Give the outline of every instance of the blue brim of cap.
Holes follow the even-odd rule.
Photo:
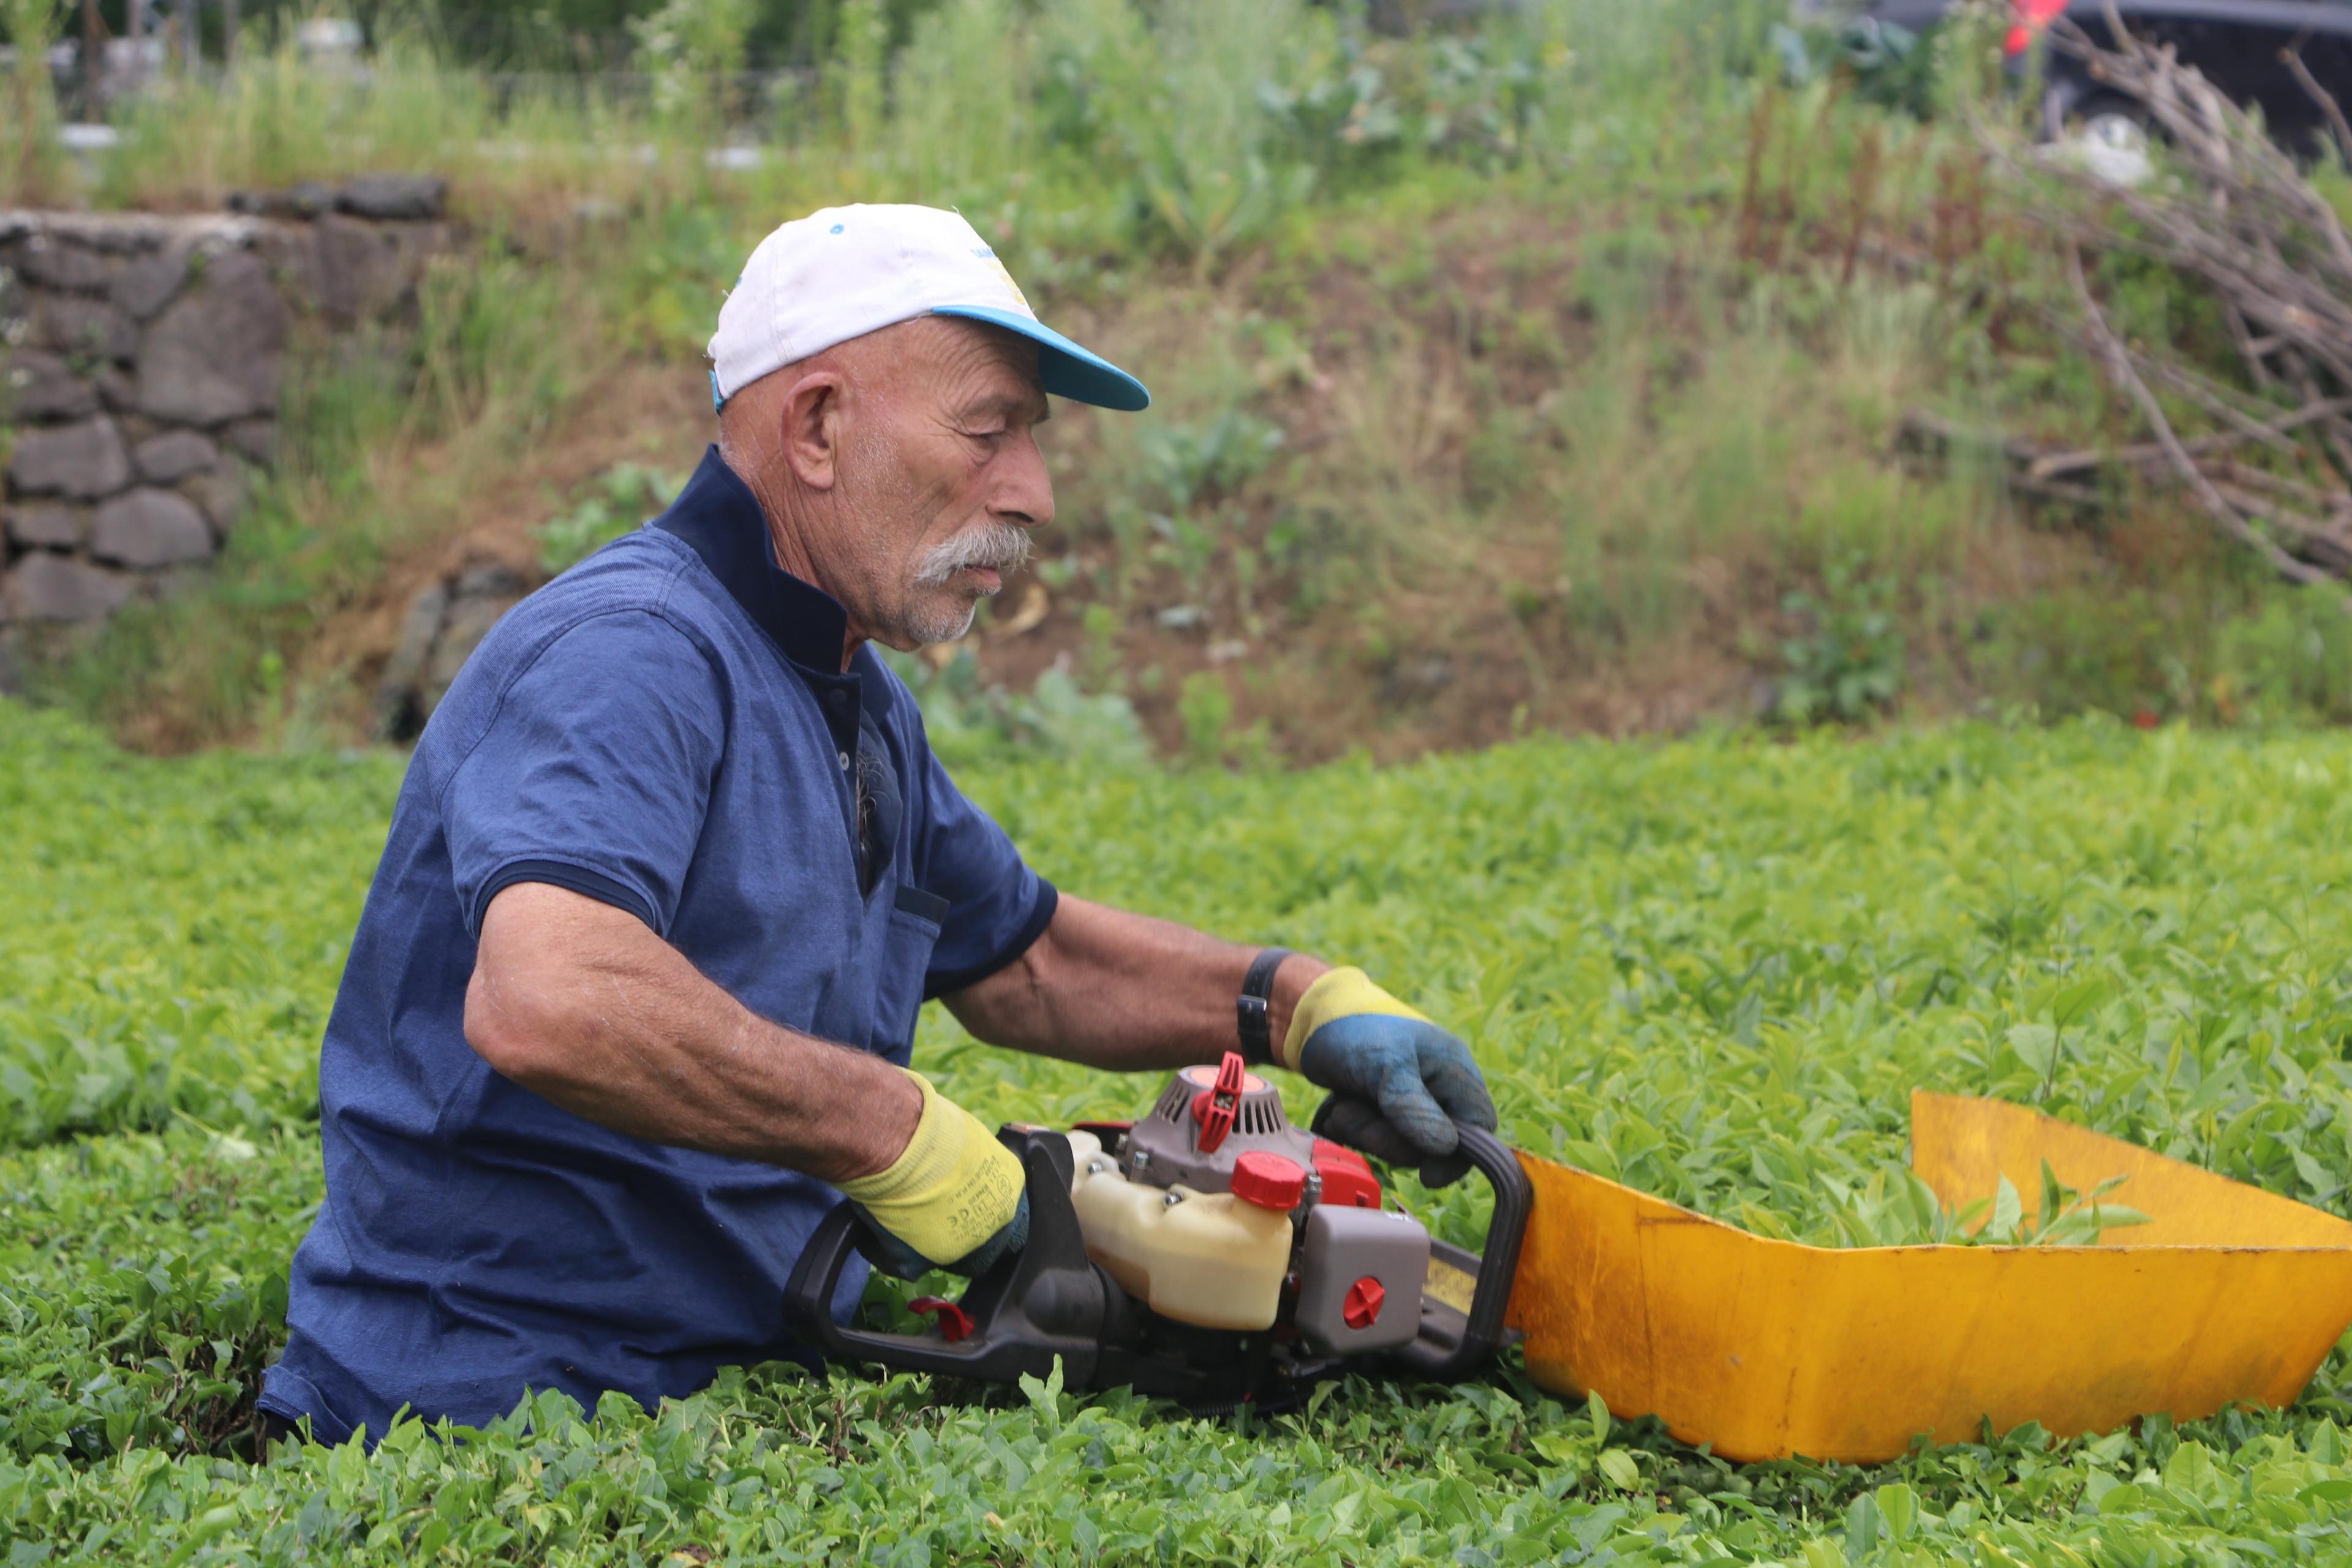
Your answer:
[[[1149,408],[1151,397],[1147,388],[1134,376],[1031,318],[1010,310],[975,306],[950,306],[935,309],[931,314],[966,318],[994,325],[1032,340],[1039,345],[1039,373],[1044,389],[1050,395],[1117,411],[1136,412]]]

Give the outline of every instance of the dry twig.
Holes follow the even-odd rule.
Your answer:
[[[2028,184],[2029,211],[2062,245],[2075,311],[2056,324],[2094,356],[2136,410],[2153,439],[2109,452],[2009,452],[2020,485],[2076,500],[2084,492],[2068,478],[2115,466],[2179,483],[2220,530],[2295,583],[2340,581],[2352,574],[2352,239],[2333,206],[2252,118],[2171,53],[2132,37],[2109,2],[2110,49],[2067,23],[2053,35],[2105,85],[2139,102],[2165,149],[2162,178],[2111,189],[2088,170],[2024,150],[2012,132],[1981,127],[1990,153]],[[2204,285],[2214,296],[2246,380],[2235,386],[2200,369],[2167,345],[2129,342],[2096,299],[2082,260],[2084,249],[2137,254]],[[2338,107],[2290,51],[2282,59],[2314,95],[2349,156],[2352,134]],[[2186,436],[2176,426],[2174,410],[2208,421],[2209,429]],[[2256,447],[2270,454],[2260,467],[2245,459]]]
[[[2134,367],[2129,354],[2109,327],[2084,277],[2079,250],[2070,243],[2067,251],[2069,275],[2093,342],[2112,375],[2138,405],[2176,473],[2226,531],[2261,553],[2279,573],[2296,582],[2314,583],[2330,580],[2328,572],[2292,557],[2264,535],[2224,497],[2180,442],[2157,398]]]

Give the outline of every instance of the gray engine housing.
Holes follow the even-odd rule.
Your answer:
[[[1342,1355],[1394,1348],[1412,1342],[1419,1332],[1423,1289],[1429,1268],[1430,1240],[1425,1227],[1406,1215],[1375,1209],[1318,1205],[1306,1217],[1297,1270],[1299,1285],[1294,1322],[1306,1346],[1318,1355]],[[1376,1320],[1360,1330],[1347,1324],[1344,1307],[1349,1289],[1364,1278],[1377,1280],[1384,1294]]]
[[[1228,1192],[1234,1162],[1244,1151],[1262,1150],[1288,1158],[1310,1173],[1309,1198],[1313,1197],[1313,1134],[1288,1124],[1278,1090],[1252,1074],[1245,1078],[1233,1129],[1215,1151],[1203,1153],[1195,1147],[1197,1125],[1191,1111],[1195,1094],[1214,1089],[1216,1068],[1203,1066],[1184,1068],[1173,1075],[1150,1112],[1132,1124],[1122,1154],[1122,1173],[1130,1180],[1161,1187],[1181,1184],[1202,1193]]]

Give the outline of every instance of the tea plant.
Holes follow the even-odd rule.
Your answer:
[[[2096,1246],[2106,1232],[2148,1223],[2148,1215],[2126,1205],[2105,1201],[2126,1178],[2112,1176],[2084,1193],[2060,1183],[2046,1163],[2042,1164],[2040,1207],[2029,1212],[2007,1175],[1999,1177],[1995,1193],[1954,1205],[1947,1204],[1920,1178],[1910,1171],[1882,1167],[1860,1183],[1825,1174],[1817,1178],[1823,1223],[1806,1239],[1840,1246],[1985,1245]],[[1753,1230],[1782,1239],[1795,1239],[1783,1219],[1751,1201],[1743,1200],[1735,1217]]]
[[[2341,1560],[2352,1547],[2352,1412],[2337,1357],[2294,1407],[2060,1441],[2032,1426],[1864,1468],[1799,1461],[1738,1467],[1531,1386],[1513,1363],[1459,1389],[1349,1379],[1290,1413],[1205,1422],[1118,1395],[1075,1397],[1047,1381],[995,1392],[770,1365],[727,1373],[705,1394],[647,1413],[614,1397],[591,1414],[546,1397],[456,1443],[406,1423],[373,1450],[288,1444],[257,1456],[252,1382],[283,1341],[286,1265],[320,1194],[311,1064],[401,767],[393,756],[131,758],[56,717],[0,704],[0,834],[11,848],[0,949],[0,1541],[13,1563],[1464,1563],[1549,1562],[2059,1564]],[[1544,740],[1384,770],[1358,760],[1300,774],[1159,772],[1119,747],[1038,755],[1015,730],[976,727],[959,742],[958,774],[1059,886],[1233,933],[1353,957],[1470,1038],[1492,1075],[1510,1140],[1757,1229],[1832,1245],[2129,1239],[2109,1184],[1938,1205],[1904,1170],[1907,1090],[1998,1094],[2339,1212],[2352,1171],[2352,742],[2324,734],[2261,739],[2083,722],[2043,732],[1989,729],[1617,745]],[[981,1047],[933,1010],[917,1047],[928,1071],[982,1116],[1055,1121],[1133,1113],[1154,1086]],[[1476,1239],[1475,1195],[1400,1181],[1402,1197],[1452,1234]]]

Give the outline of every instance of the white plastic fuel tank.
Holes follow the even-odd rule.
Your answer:
[[[1198,1326],[1244,1331],[1265,1329],[1274,1323],[1294,1239],[1288,1213],[1241,1201],[1230,1194],[1201,1194],[1181,1185],[1164,1189],[1126,1180],[1093,1134],[1078,1131],[1069,1135],[1074,1159],[1073,1202],[1089,1255],[1126,1290],[1165,1317]]]

